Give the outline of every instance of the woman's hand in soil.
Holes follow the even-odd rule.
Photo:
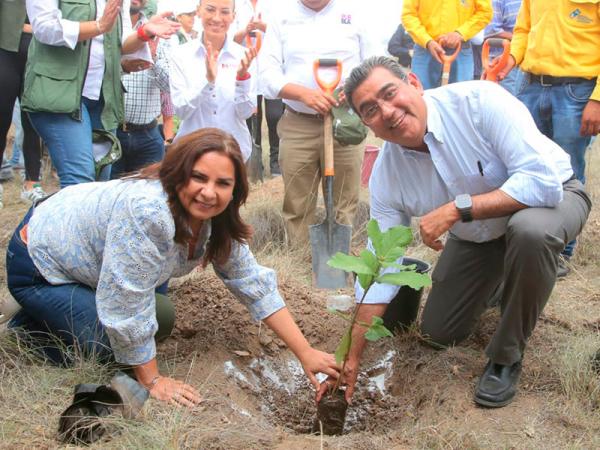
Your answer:
[[[342,387],[346,387],[344,396],[349,405],[352,403],[352,399],[354,392],[358,374],[358,369],[361,361],[350,358],[346,362],[344,369],[344,374],[341,382],[339,386]],[[336,384],[336,378],[328,377],[321,385],[316,394],[316,403],[319,403],[322,397],[332,390]]]
[[[334,355],[323,352],[310,347],[305,354],[299,356],[300,361],[307,376],[317,391],[319,391],[321,387],[315,375],[320,372],[326,374],[330,378],[336,380],[339,376],[340,368],[336,363]]]
[[[149,391],[151,397],[161,401],[170,403],[177,406],[193,407],[201,402],[202,400],[197,390],[191,386],[186,384],[182,381],[167,377],[159,377],[156,383]]]

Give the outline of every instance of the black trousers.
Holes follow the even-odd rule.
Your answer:
[[[6,145],[6,137],[12,121],[12,117],[15,100],[21,97],[29,44],[31,40],[31,35],[27,33],[22,33],[18,52],[11,52],[0,48],[0,161],[3,156]],[[27,114],[21,111],[21,120],[24,132],[23,153],[25,165],[26,179],[30,181],[39,181],[41,162],[41,142],[39,137],[32,126]]]
[[[278,162],[279,149],[279,137],[277,131],[277,125],[284,111],[283,103],[281,99],[269,99],[265,98],[265,108],[270,147],[270,164],[272,165]],[[257,98],[257,117],[258,129],[256,130],[255,143],[261,146],[262,138],[261,128],[263,113],[263,96],[259,95]],[[248,127],[252,134],[252,117],[247,120]]]

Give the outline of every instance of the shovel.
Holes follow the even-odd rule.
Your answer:
[[[510,41],[502,38],[490,38],[485,40],[482,49],[482,60],[483,72],[482,79],[498,83],[497,75],[507,64],[510,54]],[[502,48],[503,52],[496,64],[490,65],[489,52],[490,47],[498,48]]]
[[[247,164],[248,168],[248,174],[250,181],[254,182],[263,181],[262,147],[257,142],[257,136],[260,130],[259,131],[258,115],[254,114],[251,119],[251,128],[252,150],[250,157]],[[262,33],[259,31],[252,31],[246,35],[246,48],[255,48],[257,53],[259,52],[262,44]]]
[[[335,289],[347,287],[348,280],[346,272],[329,267],[326,262],[337,252],[349,253],[352,229],[351,225],[342,225],[334,221],[336,217],[333,200],[334,164],[332,118],[331,114],[327,114],[324,119],[324,187],[323,187],[326,216],[323,223],[309,226],[312,256],[313,282],[317,288]],[[316,81],[323,91],[331,95],[339,82],[342,74],[342,64],[340,60],[332,59],[319,59],[314,62],[313,69]],[[319,77],[319,68],[335,68],[337,72],[334,80],[328,84]]]
[[[441,86],[445,86],[449,83],[450,73],[452,64],[457,57],[461,49],[461,44],[459,43],[453,53],[449,55],[445,55],[442,57],[443,65],[442,69]]]

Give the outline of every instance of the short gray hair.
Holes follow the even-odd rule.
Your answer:
[[[390,57],[384,56],[374,56],[367,59],[353,69],[350,75],[345,82],[344,89],[346,100],[355,112],[359,113],[354,105],[352,97],[356,89],[365,81],[375,68],[380,67],[385,68],[398,78],[404,82],[407,82],[407,74],[400,64]]]

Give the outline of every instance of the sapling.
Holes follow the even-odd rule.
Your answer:
[[[363,249],[358,257],[338,252],[326,263],[331,267],[354,273],[362,289],[363,293],[352,314],[346,314],[336,310],[329,310],[347,321],[349,325],[335,351],[336,362],[342,366],[342,375],[344,372],[349,352],[352,345],[352,331],[356,323],[367,328],[364,337],[370,341],[375,341],[393,334],[384,326],[382,317],[374,316],[370,324],[357,321],[357,316],[364,301],[371,287],[376,283],[408,286],[416,290],[431,285],[431,280],[428,274],[416,272],[416,264],[406,265],[398,264],[397,260],[404,256],[406,250],[413,238],[412,231],[409,227],[401,226],[390,227],[387,231],[382,232],[376,220],[372,219],[367,223],[367,233],[371,243],[372,250],[368,248]],[[330,396],[335,395],[338,391],[342,377],[340,376],[334,386],[329,392]],[[338,433],[325,433],[328,434],[338,434],[342,432],[340,428]]]

